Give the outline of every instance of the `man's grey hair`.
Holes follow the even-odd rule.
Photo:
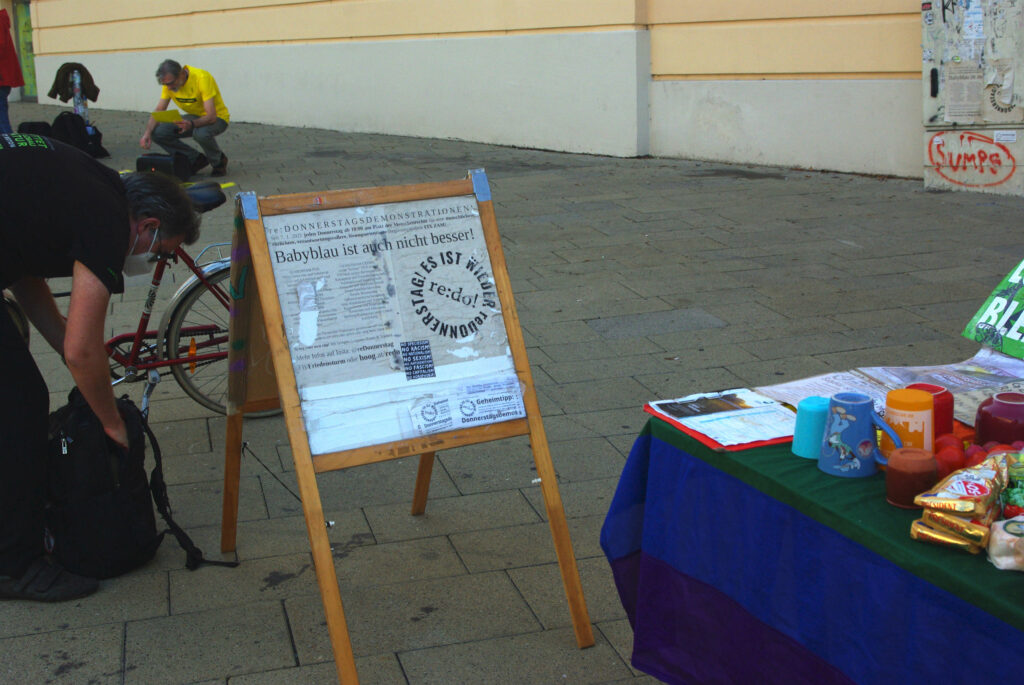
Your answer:
[[[133,219],[156,218],[160,220],[160,232],[163,237],[169,238],[182,237],[185,244],[193,244],[199,238],[200,215],[194,208],[191,200],[177,180],[158,172],[137,172],[123,175],[122,179],[125,189],[129,207],[129,212]]]
[[[156,72],[156,77],[160,79],[167,75],[177,78],[182,70],[182,66],[177,62],[168,58],[160,64]]]

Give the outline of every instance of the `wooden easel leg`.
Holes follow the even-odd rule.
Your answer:
[[[322,513],[318,508],[315,514],[307,510],[307,524],[310,528],[311,549],[336,666],[338,678],[341,685],[358,685],[359,681],[346,620],[340,595],[336,571]],[[319,522],[319,532],[313,532]]]
[[[226,438],[224,480],[222,504],[222,524],[221,549],[223,553],[233,552],[236,547],[242,441],[243,413],[229,413],[226,418]]]
[[[541,488],[565,591],[569,606],[578,647],[583,648],[593,646],[595,642],[567,524],[564,510],[548,445],[541,426],[531,438],[535,463],[541,482]]]
[[[435,454],[434,452],[427,452],[420,455],[420,459],[414,493],[411,514],[415,516],[421,515],[425,512],[425,508],[428,496]]]

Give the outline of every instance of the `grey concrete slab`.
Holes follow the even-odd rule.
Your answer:
[[[635,377],[664,370],[664,360],[647,354],[622,356],[617,358],[604,360],[599,363],[590,360],[544,363],[541,368],[557,383],[570,383],[622,377]]]
[[[566,514],[569,518],[578,518],[596,516],[603,516],[607,511],[618,480],[617,476],[610,478],[597,478],[590,480],[571,482],[560,481],[560,490]],[[540,512],[545,512],[539,485],[523,492]]]
[[[712,367],[707,369],[689,370],[681,370],[677,372],[645,374],[636,378],[651,390],[652,399],[670,399],[684,396],[693,392],[693,388],[705,388],[719,390],[734,387],[743,383],[738,375],[723,367]]]
[[[192,482],[168,486],[168,498],[172,505],[174,517],[177,523],[187,530],[192,527],[201,525],[205,522],[219,521],[222,511],[223,479],[210,481]],[[263,487],[259,476],[241,478],[239,486],[239,509],[238,516],[240,520],[262,519],[268,517],[267,507],[263,494]]]
[[[594,437],[549,443],[555,470],[561,483],[613,477],[617,478],[624,464],[623,455],[616,447],[612,438]]]
[[[648,336],[637,338],[631,338],[627,340],[606,340],[545,345],[540,348],[547,355],[546,364],[569,361],[613,359],[633,354],[644,354],[662,351],[662,347],[652,342]]]
[[[61,682],[91,683],[116,685],[122,682],[122,665],[124,630],[121,624],[115,623],[91,628],[66,628],[36,635],[0,639],[0,651],[3,655],[0,665],[0,681],[13,684],[28,684]]]
[[[540,626],[505,573],[489,572],[389,586],[361,588],[341,594],[355,656],[423,649],[427,647],[467,642],[540,630]],[[318,595],[290,597],[285,603],[293,635],[295,649],[301,665],[332,659],[321,600]]]
[[[644,402],[649,397],[646,389],[633,378],[617,378],[557,384],[546,388],[545,392],[564,413],[574,413],[583,408],[595,410],[612,409],[626,406],[633,407]]]
[[[337,669],[334,661],[235,676],[230,679],[231,685],[332,685],[338,682]],[[407,682],[396,654],[384,654],[356,658],[355,663],[360,683],[366,685],[388,685]]]
[[[309,552],[310,547],[305,518],[300,514],[296,516],[239,521],[236,534],[236,553],[239,560],[245,560]],[[363,514],[359,509],[340,511],[325,511],[325,519],[331,526],[328,530],[328,538],[336,551],[347,550],[360,545],[375,544],[375,539]],[[220,526],[216,526],[212,532],[216,534],[215,543],[202,549],[219,550]]]
[[[609,339],[640,338],[651,335],[698,329],[725,327],[725,322],[704,310],[697,308],[684,310],[649,312],[641,314],[612,317],[604,317],[586,322],[603,337]]]
[[[411,502],[418,465],[418,458],[412,457],[320,474],[316,480],[324,508],[341,510],[388,503]],[[289,449],[283,449],[287,454],[285,468],[289,469],[285,481],[290,484],[291,492],[267,480],[266,492],[268,506],[272,516],[301,514],[301,505],[292,494],[298,490],[294,483],[293,464]],[[439,498],[456,495],[455,487],[444,468],[435,465],[432,474],[430,491]]]
[[[628,676],[629,672],[616,652],[604,641],[586,650],[576,649],[571,629],[562,629],[514,636],[402,653],[400,657],[410,685],[464,683],[605,683]]]
[[[144,685],[177,684],[296,666],[283,605],[277,601],[260,601],[243,605],[126,623],[124,635],[124,683]]]
[[[627,618],[596,623],[596,627],[629,667],[634,676],[641,678],[644,674],[630,665],[633,645],[633,630]]]
[[[475,530],[487,530],[495,527],[538,522],[540,518],[536,511],[519,490],[502,490],[458,497],[438,498],[429,498],[423,515],[411,516],[409,504],[383,505],[363,508],[375,539],[381,543],[465,532]]]
[[[540,523],[489,529],[485,531],[473,531],[449,535],[450,539],[471,573],[475,573],[549,563],[557,561],[551,530],[547,523]],[[599,537],[600,524],[605,512],[597,516],[587,516],[567,519],[571,540],[576,558],[600,556]],[[538,492],[537,499],[539,508],[543,509],[543,503]]]
[[[566,599],[561,586],[559,565],[554,563],[517,568],[508,570],[509,576],[523,595],[546,630],[561,627],[572,627],[572,622]],[[603,555],[579,560],[578,566],[589,615],[594,624],[615,620],[625,619],[626,615],[616,591],[610,568]]]

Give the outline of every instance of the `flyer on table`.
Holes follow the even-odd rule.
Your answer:
[[[475,197],[461,196],[263,217],[263,222],[311,451],[316,455],[526,416],[515,371]]]

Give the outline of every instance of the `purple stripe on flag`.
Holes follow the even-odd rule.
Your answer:
[[[635,610],[629,612],[634,628],[633,663],[635,667],[668,683],[777,683],[781,684],[804,683],[850,685],[854,682],[836,668],[788,636],[756,619],[735,601],[713,587],[682,574],[664,562],[640,552],[611,562],[618,586],[658,588],[657,592],[640,593]]]

